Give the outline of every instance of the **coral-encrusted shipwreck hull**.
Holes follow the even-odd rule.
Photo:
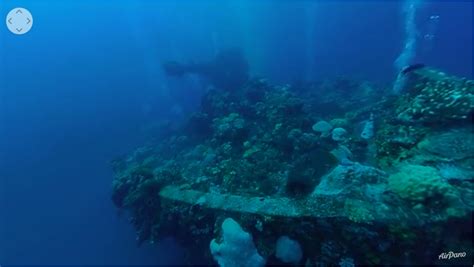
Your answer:
[[[304,85],[296,88],[274,87],[261,80],[253,80],[237,92],[211,91],[203,99],[201,111],[193,115],[181,129],[157,142],[138,149],[128,157],[113,162],[115,173],[113,199],[116,206],[130,211],[132,223],[136,226],[139,241],[155,241],[164,236],[172,235],[187,248],[189,264],[214,264],[209,245],[213,239],[220,240],[221,225],[225,218],[231,217],[251,235],[256,248],[267,264],[281,264],[283,259],[274,255],[279,236],[287,236],[299,243],[303,252],[300,264],[421,264],[446,263],[440,253],[465,252],[467,256],[450,259],[449,263],[472,263],[472,227],[474,162],[472,120],[474,90],[472,81],[453,77],[429,68],[418,68],[405,74],[407,83],[403,94],[389,98],[384,90],[376,90],[370,84],[344,80]],[[332,108],[318,111],[318,105]]]

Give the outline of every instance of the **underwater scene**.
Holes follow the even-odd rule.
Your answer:
[[[397,1],[209,0],[179,1],[164,0],[70,1],[48,0],[0,0],[0,52],[0,265],[61,265],[268,266],[473,266],[472,218],[474,207],[474,98],[472,1],[445,1],[411,0]]]

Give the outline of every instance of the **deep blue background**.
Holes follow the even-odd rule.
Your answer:
[[[253,74],[265,76],[275,83],[284,83],[299,79],[321,79],[345,75],[389,85],[395,75],[393,64],[401,49],[404,36],[400,1],[342,2],[280,1],[92,1],[0,0],[0,264],[156,264],[179,263],[180,254],[169,240],[157,246],[136,248],[134,231],[125,218],[118,217],[110,199],[112,174],[107,162],[144,142],[146,125],[164,120],[176,120],[196,107],[203,90],[199,80],[191,78],[179,81],[164,77],[160,69],[160,62],[167,59],[184,60],[203,60],[211,57],[220,49],[232,46],[242,47],[249,59]],[[417,16],[421,36],[429,26],[428,16],[435,14],[440,16],[435,38],[431,43],[421,42],[417,60],[433,65],[447,72],[472,78],[472,2],[423,2]],[[24,36],[12,35],[5,27],[3,19],[10,9],[20,6],[29,9],[34,17],[34,28]]]

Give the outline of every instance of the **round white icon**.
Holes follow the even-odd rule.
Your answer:
[[[9,12],[6,18],[6,23],[8,28],[11,32],[15,34],[20,35],[27,33],[32,28],[33,22],[33,18],[31,14],[27,9],[23,8],[15,8]]]

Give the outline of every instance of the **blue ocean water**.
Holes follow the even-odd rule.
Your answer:
[[[0,264],[167,264],[180,263],[180,250],[172,238],[156,245],[136,246],[134,229],[123,216],[119,216],[110,199],[112,174],[108,161],[127,152],[149,139],[150,128],[163,122],[178,121],[197,108],[206,85],[195,77],[179,80],[167,78],[162,72],[161,63],[166,60],[199,61],[211,58],[220,50],[229,47],[239,47],[245,52],[252,74],[264,77],[276,84],[290,83],[298,80],[314,80],[344,75],[391,85],[396,75],[394,62],[402,49],[405,37],[402,11],[403,3],[398,1],[325,1],[316,3],[312,1],[153,1],[139,0],[119,1],[1,0],[0,5],[0,21],[15,7],[25,7],[34,15],[34,25],[31,31],[21,36],[11,34],[2,22],[0,26]],[[473,78],[472,63],[472,1],[426,1],[419,4],[416,20],[420,37],[414,62],[421,62],[459,76]],[[435,22],[429,17],[434,15],[440,16]]]

